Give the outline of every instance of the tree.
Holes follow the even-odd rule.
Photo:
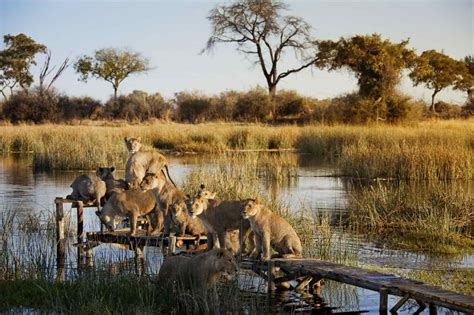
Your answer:
[[[212,25],[212,33],[203,52],[211,50],[217,43],[233,43],[237,45],[237,50],[255,59],[255,64],[259,64],[266,80],[270,97],[275,96],[277,85],[283,78],[300,71],[316,63],[319,57],[315,57],[317,47],[310,34],[311,28],[303,19],[293,16],[282,16],[280,12],[288,8],[281,1],[273,0],[237,0],[230,4],[219,6],[210,11],[208,18]],[[294,52],[298,60],[298,66],[280,72],[278,66],[281,59],[287,51]]]
[[[53,84],[62,74],[70,65],[69,61],[69,57],[65,58],[63,62],[61,63],[56,71],[48,83],[46,85],[46,80],[49,75],[56,69],[56,65],[51,67],[50,63],[51,61],[51,52],[49,49],[46,53],[46,57],[43,65],[40,72],[39,79],[39,90],[40,92],[49,90]]]
[[[142,73],[150,70],[148,59],[142,57],[140,53],[125,49],[106,48],[95,51],[94,57],[85,55],[77,60],[74,66],[75,70],[80,74],[79,80],[86,82],[91,77],[100,78],[112,84],[114,91],[114,100],[117,100],[117,92],[120,84],[128,77],[132,74]]]
[[[382,40],[380,34],[374,34],[370,35],[358,35],[347,39],[341,38],[338,42],[328,41],[318,41],[319,54],[327,54],[325,66],[328,66],[330,71],[345,68],[355,73],[358,81],[359,91],[359,96],[376,100],[383,103],[385,98],[394,91],[401,77],[403,69],[410,67],[415,57],[414,51],[407,48],[408,40],[401,41],[400,43],[393,43],[388,40]]]
[[[455,84],[454,89],[464,91],[467,93],[468,99],[468,103],[474,103],[474,97],[473,93],[474,87],[474,55],[466,56],[462,61],[466,67],[462,73],[460,77]]]
[[[422,83],[429,89],[434,90],[431,99],[431,108],[434,114],[436,112],[435,107],[435,96],[442,90],[450,86],[454,87],[462,80],[463,74],[467,71],[464,63],[453,59],[446,55],[433,50],[427,50],[422,53],[415,61],[413,69],[409,76],[416,86]]]
[[[37,53],[46,53],[46,46],[35,42],[34,40],[22,33],[15,35],[4,35],[4,41],[6,48],[0,52],[0,91],[6,101],[7,97],[4,90],[8,87],[10,91],[11,96],[16,86],[20,86],[24,91],[33,83],[33,77],[29,70],[30,66],[36,64],[34,58]]]

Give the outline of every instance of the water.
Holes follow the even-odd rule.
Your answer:
[[[0,158],[0,211],[15,209],[24,214],[31,212],[48,214],[53,213],[55,197],[64,197],[71,192],[70,185],[79,172],[56,171],[49,173],[34,173],[31,167],[31,155],[8,155]],[[346,179],[337,177],[338,171],[334,166],[316,161],[304,156],[299,158],[298,178],[283,185],[272,183],[263,183],[273,194],[277,194],[284,201],[315,212],[346,213],[348,196],[352,188]],[[425,270],[441,270],[461,268],[474,268],[474,258],[471,254],[451,257],[432,256],[389,248],[385,245],[360,239],[353,239],[352,246],[356,246],[358,260],[361,264],[365,264],[408,271]],[[378,313],[378,293],[330,282],[324,287],[318,304],[344,311],[361,310]],[[170,172],[178,186],[190,171],[207,164],[206,158],[198,156],[187,156],[183,157],[169,157],[171,166]],[[122,263],[133,258],[133,252],[107,245],[102,245],[94,249],[94,260]],[[144,253],[147,261],[147,273],[157,273],[161,262],[159,250],[155,248],[147,248]],[[85,231],[99,230],[99,224],[93,210],[85,210]],[[275,297],[280,301],[285,301],[277,305],[282,306],[295,301],[302,303],[309,297],[297,296]],[[75,251],[73,247],[69,248],[68,265],[74,269]],[[474,195],[474,184],[472,180],[466,184],[468,194]],[[116,171],[116,177],[123,177],[123,171]],[[395,304],[397,300],[392,297],[389,301],[389,305]],[[309,304],[317,303],[311,297]],[[414,312],[410,308],[407,313]]]

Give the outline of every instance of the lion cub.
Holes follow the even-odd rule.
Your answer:
[[[66,199],[78,200],[86,202],[91,202],[96,203],[98,208],[100,207],[100,200],[105,196],[106,192],[106,183],[100,179],[92,177],[88,175],[83,174],[78,176],[77,176],[73,182],[70,186],[73,190],[71,194],[66,197]]]
[[[98,167],[96,170],[96,176],[105,182],[106,186],[106,200],[110,198],[113,194],[124,191],[128,189],[128,184],[122,179],[115,179],[113,172],[115,171],[115,167]]]
[[[129,155],[129,157],[126,163],[125,176],[126,181],[132,189],[138,189],[141,182],[147,173],[153,173],[157,174],[163,172],[163,168],[165,168],[169,180],[175,185],[169,174],[167,159],[160,153],[151,151],[151,152],[140,151],[141,147],[141,137],[136,138],[126,137],[124,139]]]
[[[251,199],[247,201],[242,211],[242,217],[249,220],[252,229],[255,235],[256,247],[251,256],[256,257],[263,253],[262,259],[267,261],[270,257],[272,247],[280,256],[285,258],[292,257],[301,257],[302,249],[301,243],[297,234],[291,225],[284,219],[264,206],[258,198],[253,200]]]
[[[204,185],[201,185],[197,196],[192,199],[188,206],[188,211],[192,218],[199,218],[203,224],[207,232],[208,240],[208,250],[215,247],[226,248],[230,250],[236,249],[232,242],[235,237],[228,235],[232,233],[242,237],[239,246],[239,251],[233,254],[243,251],[243,244],[250,231],[250,225],[247,220],[242,219],[241,214],[245,205],[245,201],[235,200],[220,200],[214,199],[216,194],[205,190]]]

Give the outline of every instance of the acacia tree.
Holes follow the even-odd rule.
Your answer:
[[[140,53],[132,51],[128,49],[106,48],[95,51],[94,56],[89,56],[85,55],[77,60],[74,66],[75,70],[80,74],[79,80],[86,82],[91,77],[102,79],[112,84],[114,91],[114,100],[116,100],[119,86],[124,80],[132,74],[144,73],[150,69],[148,59],[143,57]]]
[[[276,92],[277,86],[280,81],[291,74],[296,73],[318,62],[319,58],[315,55],[317,47],[310,34],[311,26],[302,19],[294,16],[282,16],[281,12],[288,8],[283,2],[275,0],[238,0],[230,4],[219,6],[210,11],[208,18],[212,25],[212,33],[203,52],[211,50],[217,43],[232,43],[236,45],[238,51],[255,59],[255,64],[259,64],[267,83],[269,94],[273,98]],[[281,72],[278,68],[279,63],[286,52],[293,52],[297,57],[299,65]]]
[[[440,53],[434,50],[426,50],[416,60],[412,71],[409,76],[416,86],[422,83],[429,89],[434,90],[431,99],[431,108],[434,113],[436,112],[435,107],[435,96],[442,90],[450,86],[454,87],[462,81],[463,74],[468,72],[463,62],[455,60],[448,56],[442,53]]]
[[[370,35],[359,35],[348,38],[341,38],[338,42],[330,41],[319,41],[320,53],[324,53],[331,52],[326,56],[327,61],[326,63],[330,71],[345,68],[355,73],[358,81],[359,91],[359,96],[377,99],[382,99],[391,94],[398,84],[402,74],[403,69],[410,67],[415,57],[414,51],[407,48],[408,40],[401,41],[400,43],[393,43],[388,40],[382,40],[380,34],[374,34]]]
[[[25,90],[33,83],[33,77],[29,70],[30,66],[36,64],[34,58],[37,53],[46,53],[46,46],[35,42],[34,40],[22,33],[16,35],[4,35],[4,41],[6,48],[0,52],[0,91],[4,98],[7,99],[5,92],[7,88],[10,90],[10,95],[12,95],[14,87],[18,86]]]

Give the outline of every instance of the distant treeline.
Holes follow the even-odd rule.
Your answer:
[[[330,99],[319,99],[303,96],[294,91],[280,90],[272,100],[265,88],[257,87],[248,91],[239,91],[229,90],[216,95],[208,95],[198,92],[178,92],[173,99],[165,99],[158,93],[151,94],[141,91],[134,91],[130,94],[112,98],[104,103],[90,97],[72,97],[56,92],[53,88],[47,91],[36,89],[16,92],[0,106],[0,118],[13,123],[24,122],[42,123],[47,122],[59,123],[74,120],[93,120],[116,119],[132,121],[143,121],[153,119],[195,123],[211,121],[278,122],[356,123],[385,122],[391,123],[420,120],[435,116],[442,119],[465,118],[474,115],[474,104],[471,99],[463,106],[453,105],[440,101],[435,104],[436,112],[431,111],[425,102],[414,100],[407,96],[393,93],[382,106],[371,99],[362,97],[357,92]]]

